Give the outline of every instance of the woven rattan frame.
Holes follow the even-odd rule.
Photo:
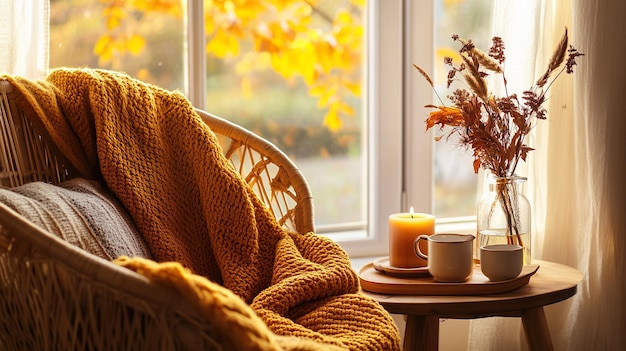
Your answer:
[[[215,334],[211,323],[200,316],[197,311],[174,293],[153,284],[140,275],[94,256],[55,237],[35,226],[4,205],[0,203],[0,319],[0,349],[5,350],[226,350],[227,341]]]
[[[314,232],[313,198],[306,179],[288,156],[267,140],[231,122],[215,116],[201,110],[195,110],[211,128],[218,137],[223,148],[225,155],[237,170],[271,210],[281,225],[301,233]]]
[[[201,317],[196,309],[177,297],[176,293],[155,285],[142,276],[77,248],[39,228],[0,202],[0,350],[230,350],[228,340],[214,332],[212,322]],[[290,159],[272,144],[239,126],[198,109],[199,114],[219,138],[225,154],[254,190],[272,211],[283,226],[302,232],[313,231],[313,201],[306,180]],[[38,180],[55,183],[71,178],[71,174],[60,165],[57,159],[35,132],[15,103],[16,93],[7,81],[0,80],[0,181],[3,187],[12,187]]]
[[[49,148],[33,130],[32,125],[26,120],[24,115],[17,107],[15,100],[17,96],[12,86],[6,81],[0,80],[0,182],[2,186],[11,187],[19,186],[32,181],[43,181],[57,184],[69,178],[70,174],[58,161],[57,157],[51,152]]]

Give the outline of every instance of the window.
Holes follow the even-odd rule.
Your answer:
[[[432,91],[412,69],[411,62],[433,68],[434,26],[445,6],[459,6],[471,1],[351,0],[319,0],[316,8],[306,8],[310,2],[302,1],[283,12],[273,7],[274,15],[283,16],[283,23],[267,17],[255,18],[260,8],[236,9],[231,1],[214,1],[225,6],[208,17],[205,1],[111,1],[51,0],[51,38],[50,67],[68,66],[99,67],[124,71],[140,79],[166,88],[185,91],[194,105],[236,122],[269,139],[289,154],[307,177],[314,195],[318,233],[337,239],[351,255],[381,255],[387,250],[387,217],[392,213],[407,210],[410,205],[419,211],[452,216],[474,215],[463,210],[451,211],[433,206],[435,196],[451,200],[454,195],[439,192],[451,188],[450,183],[439,186],[441,175],[448,175],[438,162],[439,145],[433,146],[432,137],[423,131],[424,104],[431,102]],[[283,75],[277,73],[271,55],[253,52],[255,45],[280,45],[262,40],[289,34],[297,35],[298,24],[286,22],[304,15],[301,11],[313,11],[306,19],[320,28],[309,35],[331,31],[333,19],[345,20],[346,40],[357,40],[358,26],[363,29],[362,40],[349,45],[363,51],[357,69],[342,71],[362,81],[359,94],[346,94],[337,106],[343,124],[339,128],[327,119],[330,109],[318,96],[338,86],[325,85],[310,96],[311,86],[301,77],[286,67]],[[247,28],[235,28],[232,33],[216,30],[217,20],[236,20],[234,10],[240,10],[237,24],[254,26],[258,40],[237,40]],[[273,25],[296,25],[290,33]],[[470,184],[456,193],[466,193],[476,185]],[[236,50],[240,51],[239,60],[231,57]],[[306,43],[302,42],[301,51],[307,52]],[[352,117],[344,112],[354,110]],[[339,10],[348,15],[337,16]],[[250,1],[251,6],[261,2]]]

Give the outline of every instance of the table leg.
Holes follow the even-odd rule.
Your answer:
[[[530,350],[541,350],[552,351],[553,347],[551,338],[543,307],[536,307],[538,308],[524,309],[522,315],[522,319],[523,325]]]
[[[406,322],[405,333],[403,347],[403,351],[438,351],[439,326],[439,318],[436,316],[428,316],[408,315]]]

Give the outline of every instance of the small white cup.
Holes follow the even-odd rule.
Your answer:
[[[523,247],[518,245],[511,245],[503,244],[501,245],[490,245],[481,247],[480,262],[481,270],[485,276],[489,278],[490,281],[502,281],[516,278],[521,272],[523,264]]]
[[[421,235],[414,241],[414,252],[420,257],[428,261],[428,268],[429,272],[437,282],[464,282],[471,276],[473,269],[473,244],[474,236],[465,234],[436,234],[434,235]],[[426,239],[428,243],[428,255],[424,254],[420,249],[419,242]]]

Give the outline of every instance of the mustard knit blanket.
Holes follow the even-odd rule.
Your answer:
[[[173,285],[201,307],[207,317],[215,317],[215,309],[225,317],[230,311],[213,302],[226,300],[236,304],[240,299],[249,318],[261,318],[270,334],[260,331],[260,339],[272,342],[247,344],[246,349],[327,350],[333,348],[355,350],[394,350],[399,348],[398,332],[389,315],[374,301],[358,293],[359,282],[346,254],[336,243],[312,233],[291,233],[282,229],[258,198],[223,156],[215,137],[183,95],[140,82],[122,73],[87,69],[60,69],[52,72],[45,81],[33,81],[18,77],[5,76],[21,94],[19,105],[33,118],[33,122],[67,160],[67,164],[84,178],[104,181],[126,207],[149,246],[157,263],[139,259],[120,258],[117,263],[138,271],[159,283]],[[203,292],[194,298],[186,292],[190,289]],[[193,274],[182,274],[182,267],[188,268]],[[169,261],[183,266],[173,270]],[[237,328],[230,328],[236,340]]]

